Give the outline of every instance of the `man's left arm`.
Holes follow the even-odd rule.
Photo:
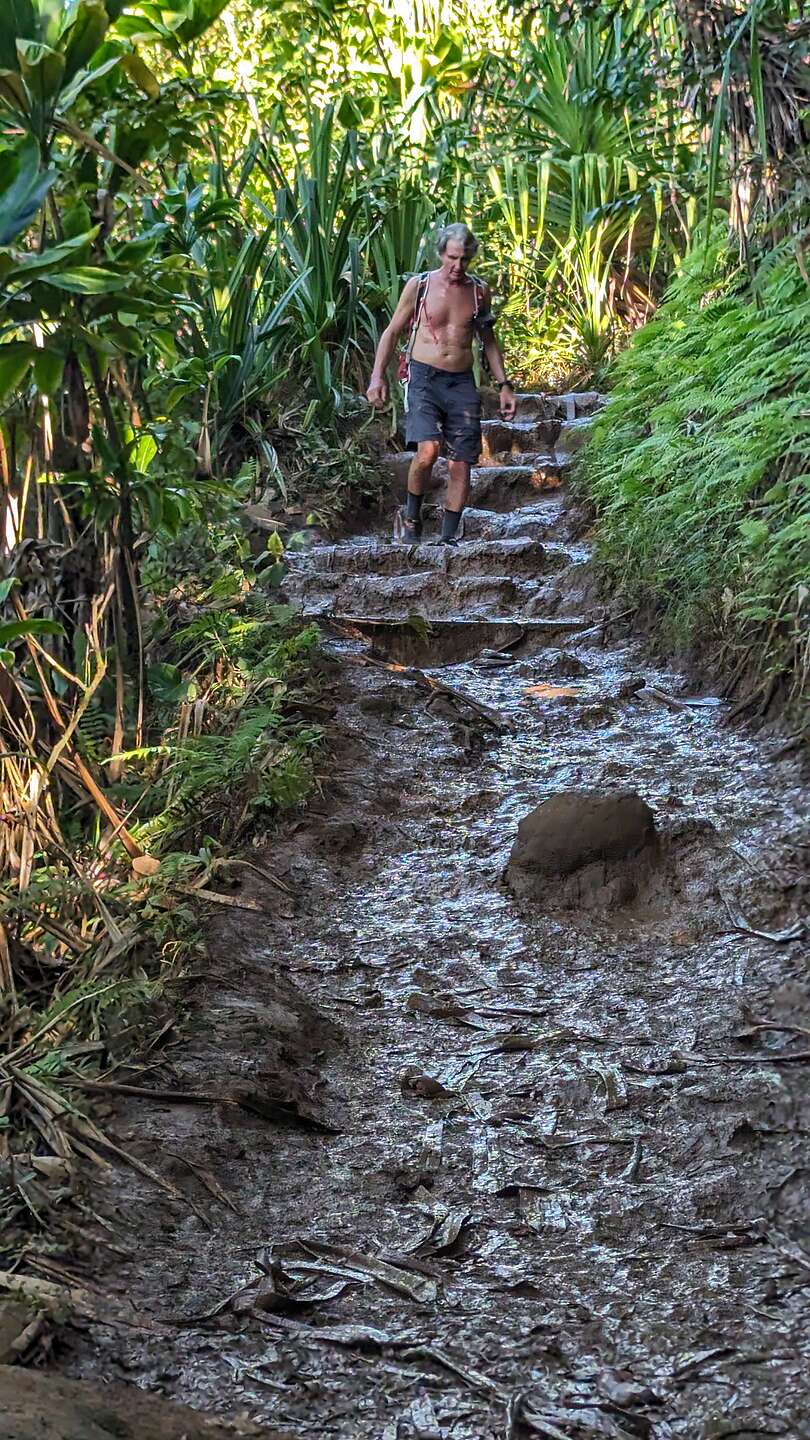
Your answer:
[[[503,354],[494,332],[494,317],[492,317],[492,298],[489,286],[482,286],[482,309],[486,322],[482,332],[482,343],[485,356],[494,379],[500,390],[500,411],[504,419],[510,421],[516,416],[516,398],[511,382],[507,379]]]

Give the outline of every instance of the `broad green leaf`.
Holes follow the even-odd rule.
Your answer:
[[[89,233],[92,228],[92,219],[89,208],[83,199],[78,199],[63,212],[62,219],[62,230],[66,239],[72,239]]]
[[[83,92],[116,67],[120,65],[122,58],[118,55],[113,55],[94,68],[79,70],[68,85],[61,91],[58,102],[58,109],[60,113],[66,112]]]
[[[187,7],[189,19],[184,19],[175,32],[180,40],[187,43],[200,37],[214,22],[228,5],[229,0],[188,0]]]
[[[17,38],[34,38],[38,35],[37,16],[32,0],[3,0],[2,9],[0,16],[0,68],[17,69],[17,59],[16,42]]]
[[[87,265],[64,270],[52,275],[44,275],[39,278],[56,288],[75,294],[92,295],[108,294],[126,288],[131,282],[132,276],[122,275],[99,266],[94,267]]]
[[[68,82],[81,70],[87,67],[93,56],[99,48],[109,27],[110,21],[103,0],[83,0],[72,23],[65,32],[64,39],[68,42],[64,45],[65,61],[65,78]]]
[[[153,43],[161,41],[164,37],[160,28],[141,16],[129,15],[121,18],[116,25],[115,30],[116,35],[129,39],[135,43]]]
[[[33,371],[34,382],[41,393],[51,395],[60,387],[64,370],[64,358],[56,349],[39,349],[34,360]]]
[[[29,137],[16,148],[0,152],[0,246],[8,245],[32,223],[55,179],[54,170],[41,171],[39,149],[35,140]]]
[[[65,69],[65,56],[51,47],[32,40],[18,40],[17,49],[20,71],[28,91],[35,103],[43,107],[48,107],[56,100],[64,79]]]
[[[4,100],[11,110],[23,117],[27,117],[30,109],[30,97],[21,76],[16,69],[0,69],[0,100]]]
[[[11,576],[0,580],[0,604],[5,603],[12,589],[19,584],[18,578]]]
[[[55,272],[75,259],[82,250],[88,249],[101,227],[97,226],[83,235],[74,236],[38,254],[30,254],[21,259],[6,276],[6,284],[16,281],[27,282],[36,277],[48,278],[46,271]]]
[[[12,640],[30,635],[46,634],[55,635],[64,635],[64,629],[62,625],[52,620],[35,618],[20,621],[0,623],[0,645],[8,644]]]
[[[83,0],[44,0],[34,0],[37,13],[37,29],[34,38],[51,47],[63,51],[65,47],[61,40],[72,20],[74,12],[81,6]]]
[[[161,89],[160,83],[155,75],[139,54],[134,52],[121,57],[121,67],[139,89],[151,99],[160,99]]]
[[[149,232],[133,238],[114,248],[108,247],[110,251],[110,258],[114,259],[116,263],[136,264],[154,253],[162,236],[169,228],[165,225],[153,226]]]
[[[187,698],[190,680],[184,678],[178,665],[167,662],[156,662],[147,666],[147,683],[150,694],[160,703],[174,705]]]
[[[141,473],[146,473],[158,450],[157,442],[151,434],[146,433],[139,436],[132,446],[130,454],[130,458],[135,469]]]
[[[0,346],[0,401],[20,387],[36,356],[36,348],[32,343],[24,341],[12,341]]]

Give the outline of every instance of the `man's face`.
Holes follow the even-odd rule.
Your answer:
[[[469,264],[469,259],[465,254],[463,243],[456,241],[449,241],[441,259],[442,268],[450,282],[459,283],[463,280]]]

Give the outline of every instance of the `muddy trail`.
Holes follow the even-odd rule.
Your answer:
[[[137,1384],[225,1417],[240,1413],[294,1436],[488,1440],[492,1437],[802,1437],[810,1434],[810,1301],[808,904],[806,803],[795,757],[729,723],[728,706],[697,695],[685,676],[656,662],[594,590],[588,544],[561,480],[598,397],[522,398],[514,425],[491,419],[460,546],[401,548],[368,533],[298,556],[287,589],[305,613],[319,617],[333,718],[323,798],[281,831],[235,897],[247,908],[218,911],[207,966],[192,988],[188,1026],[137,1082],[168,1097],[118,1102],[117,1137],[176,1193],[128,1171],[108,1176],[97,1203],[104,1221],[76,1272],[121,1306],[118,1321],[86,1317],[65,1332],[60,1366],[68,1375]],[[656,852],[616,873],[601,864],[511,889],[503,877],[520,820],[557,791],[635,792],[654,812]],[[174,1092],[203,1093],[222,1103],[176,1103]]]

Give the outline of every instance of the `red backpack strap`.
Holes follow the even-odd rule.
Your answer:
[[[430,272],[423,272],[419,278],[415,303],[406,353],[409,358],[412,351],[425,302],[429,285]]]

